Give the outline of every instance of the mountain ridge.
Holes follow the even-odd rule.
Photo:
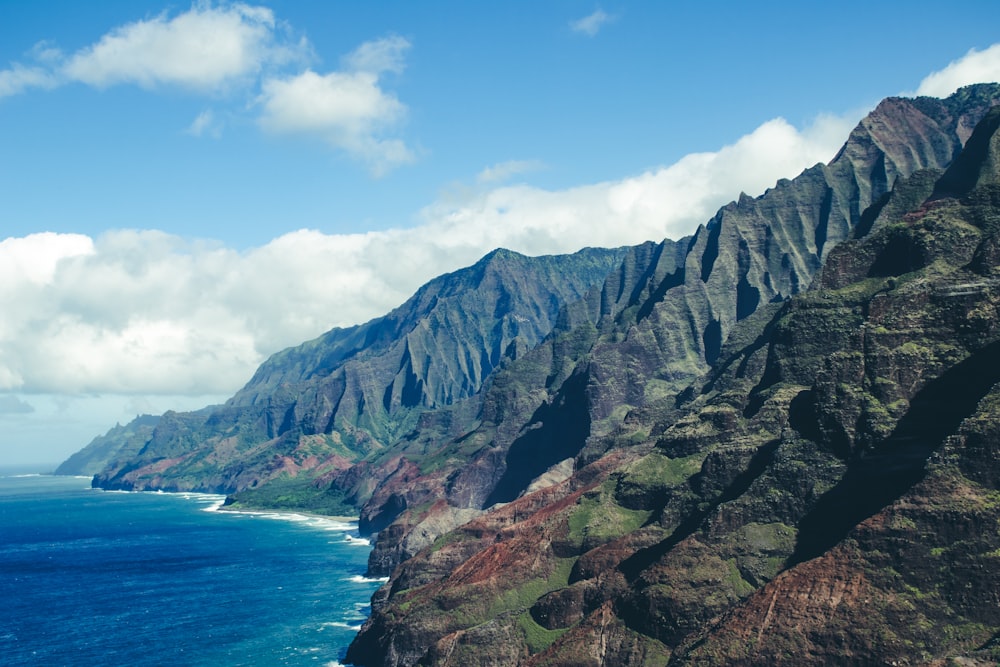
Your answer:
[[[437,466],[424,477],[414,472],[386,479],[360,510],[365,531],[381,531],[399,517],[398,525],[380,535],[370,562],[372,574],[387,575],[398,563],[433,541],[438,525],[450,525],[455,512],[482,511],[492,502],[510,500],[531,481],[531,473],[522,474],[505,492],[493,493],[504,478],[510,452],[519,463],[518,451],[530,452],[534,475],[543,473],[539,461],[552,465],[573,457],[579,466],[615,446],[616,440],[640,440],[651,435],[626,420],[628,415],[648,411],[669,412],[675,397],[717,357],[735,324],[763,305],[805,289],[832,244],[847,239],[854,227],[862,223],[864,210],[887,195],[889,181],[913,166],[941,168],[949,164],[971,118],[979,119],[996,100],[997,86],[963,91],[950,100],[921,99],[919,103],[897,98],[886,99],[853,132],[833,162],[809,168],[793,180],[784,179],[756,199],[746,196],[725,206],[692,236],[643,249],[625,258],[637,283],[626,289],[617,276],[594,297],[568,306],[578,327],[556,328],[549,340],[500,372],[477,400],[482,401],[478,426],[462,432],[452,445],[435,438],[436,457],[459,462],[450,469]],[[448,504],[429,513],[423,508],[443,494]],[[559,425],[569,418],[576,423],[588,422],[586,428],[567,429]],[[576,406],[576,416],[559,417],[559,406]],[[899,142],[914,127],[914,147]],[[870,185],[866,180],[872,172],[887,176]],[[405,440],[396,449],[407,450]]]
[[[473,266],[432,280],[400,307],[385,316],[354,327],[333,330],[312,341],[276,353],[258,369],[247,385],[222,406],[195,413],[166,413],[140,451],[121,466],[102,470],[96,484],[112,487],[232,492],[305,467],[339,467],[390,444],[399,432],[410,429],[420,411],[476,393],[491,368],[536,343],[551,327],[563,300],[578,298],[591,283],[602,278],[618,261],[620,249],[586,249],[572,255],[530,258],[510,251],[494,251]],[[292,461],[272,461],[270,455],[276,452]]]
[[[373,614],[348,652],[348,660],[372,665],[853,664],[943,664],[950,659],[985,665],[998,660],[1000,569],[996,564],[1000,451],[1000,252],[1000,190],[991,173],[955,198],[935,195],[963,165],[958,161],[948,170],[918,171],[877,204],[877,222],[834,248],[814,287],[739,323],[710,371],[681,396],[679,413],[660,413],[654,437],[580,463],[573,475],[478,515],[400,563],[373,601]],[[985,164],[1000,154],[999,109],[992,110],[970,139],[970,154],[986,143]]]
[[[503,324],[478,357],[461,357],[451,396],[430,388],[421,355],[436,339],[401,336],[392,326],[338,334],[340,345],[293,348],[289,374],[262,367],[256,385],[206,417],[166,414],[139,455],[96,476],[94,484],[169,488],[179,480],[225,481],[238,504],[359,508],[363,532],[377,534],[369,574],[392,576],[373,600],[373,611],[347,658],[369,665],[442,664],[774,664],[791,649],[818,663],[847,655],[879,656],[876,637],[855,633],[855,644],[803,642],[793,629],[818,618],[815,607],[796,605],[795,580],[809,570],[835,591],[819,600],[849,600],[851,613],[834,630],[844,634],[861,616],[859,591],[880,591],[882,609],[916,628],[937,623],[986,646],[993,617],[942,598],[931,572],[905,581],[925,598],[884,576],[893,563],[852,551],[848,541],[886,547],[885,524],[907,543],[913,567],[927,555],[909,524],[940,531],[940,517],[897,506],[904,498],[955,513],[963,492],[987,504],[974,521],[993,521],[991,477],[971,462],[995,465],[991,441],[994,395],[985,378],[970,395],[954,379],[993,366],[999,257],[996,130],[1000,84],[965,87],[946,100],[889,98],[858,124],[834,159],[777,184],[758,197],[741,195],[688,237],[621,249],[609,269],[547,311],[548,331],[520,347]],[[308,383],[334,377],[326,369],[359,356],[359,343],[395,345],[379,381],[358,394],[390,418],[381,424],[347,420],[340,431],[330,428],[340,403]],[[975,650],[976,645],[892,626],[886,655],[905,658],[915,645],[928,660]],[[829,508],[881,462],[902,469],[850,514],[830,514]],[[960,550],[937,544],[954,564],[966,558],[988,571],[992,543],[967,525]],[[912,478],[924,450],[945,457],[929,476]],[[207,451],[213,467],[183,470],[191,451]],[[925,408],[953,395],[961,404],[948,415]],[[940,432],[947,446],[899,449]],[[480,300],[483,322],[503,320]],[[946,430],[928,428],[927,415],[938,415]],[[776,621],[754,626],[761,609]],[[253,407],[252,424],[233,416]],[[483,262],[510,259],[501,251]],[[442,318],[438,332],[457,320]]]

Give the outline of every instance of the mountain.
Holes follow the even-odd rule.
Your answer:
[[[369,573],[390,576],[348,657],[364,665],[766,663],[802,656],[804,661],[878,663],[882,654],[913,662],[989,651],[994,622],[976,594],[992,600],[991,537],[979,535],[995,520],[990,482],[995,266],[998,262],[995,127],[1000,84],[964,87],[949,98],[886,99],[855,128],[839,154],[754,198],[743,194],[688,238],[557,258],[525,258],[502,250],[428,285],[392,314],[276,354],[226,405],[200,413],[167,413],[135,454],[124,448],[94,479],[103,487],[223,490],[238,504],[360,512],[362,530],[376,536]],[[884,618],[861,633],[864,600],[875,600]],[[916,571],[924,542],[943,566]],[[812,581],[817,608],[795,590]],[[936,474],[942,456],[941,486],[924,489]],[[823,625],[843,608],[843,622]],[[949,579],[947,567],[970,573]]]
[[[233,491],[294,477],[305,470],[311,476],[336,469],[385,448],[414,426],[419,413],[474,395],[492,370],[537,344],[551,329],[563,303],[578,299],[620,262],[623,250],[586,249],[572,255],[531,258],[505,250],[494,251],[473,266],[432,280],[399,308],[366,324],[332,331],[302,345],[279,352],[262,364],[248,384],[224,405],[192,413],[167,413],[161,417],[140,448],[120,430],[103,437],[105,450],[115,440],[120,448],[103,456],[108,465],[97,474],[95,484],[108,488]],[[75,470],[68,461],[63,471]],[[138,423],[127,427],[139,432]]]
[[[364,665],[547,665],[996,664],[1000,655],[1000,387],[1000,111],[987,106],[957,124],[968,141],[954,159],[936,165],[914,160],[881,191],[871,188],[870,202],[835,246],[829,236],[811,288],[733,319],[706,372],[659,407],[632,410],[618,430],[589,440],[561,475],[516,493],[406,556],[373,600],[373,611],[346,659]],[[531,432],[543,429],[551,414],[591,414],[594,402],[589,376],[582,392],[564,391]],[[903,134],[868,118],[838,157],[851,156],[853,140],[893,136],[896,155],[908,154]],[[937,102],[893,100],[883,104],[904,114],[923,114]],[[493,385],[547,348],[545,344],[498,372]],[[723,215],[695,236],[696,240],[727,223]],[[726,247],[727,231],[720,228],[716,270]],[[600,354],[600,343],[584,346],[591,361]],[[968,99],[996,87],[960,91]],[[739,269],[730,284],[740,291]],[[746,199],[730,211],[751,208]]]
[[[359,469],[330,476],[330,494],[343,494],[361,507],[361,528],[379,535],[369,564],[372,574],[387,576],[397,564],[433,543],[440,535],[496,503],[512,501],[543,476],[550,484],[613,448],[628,447],[654,436],[651,425],[674,418],[677,395],[716,361],[737,324],[805,289],[833,247],[856,231],[868,230],[895,182],[922,169],[947,167],[971,134],[971,129],[998,99],[997,85],[965,88],[949,98],[886,99],[856,127],[832,162],[811,167],[793,180],[782,180],[758,198],[742,195],[689,237],[633,247],[617,270],[582,300],[568,305],[549,339],[493,375],[479,396],[424,416],[418,429],[387,452],[358,464]]]
[[[119,458],[129,458],[135,456],[149,440],[159,420],[159,416],[149,415],[140,415],[124,426],[118,424],[103,435],[95,437],[88,445],[59,465],[53,474],[60,475],[77,475],[92,476],[98,473]]]

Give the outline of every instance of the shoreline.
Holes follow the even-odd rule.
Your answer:
[[[193,498],[206,498],[219,499],[219,505],[210,511],[226,512],[233,514],[270,514],[293,515],[311,519],[320,519],[336,521],[347,523],[356,523],[360,522],[360,516],[322,514],[315,512],[290,508],[274,508],[237,505],[239,506],[226,505],[225,501],[231,496],[229,494],[191,490],[177,490],[149,489],[134,490],[124,489],[107,489],[99,487],[90,487],[94,490],[109,493],[134,493],[165,494],[187,496]],[[46,476],[67,478],[93,479],[87,476],[69,475],[39,474],[35,473],[30,476]]]
[[[299,523],[316,530],[343,533],[347,543],[357,546],[372,547],[371,539],[361,535],[358,529],[359,517],[339,515],[325,515],[312,512],[287,509],[278,509],[239,507],[234,508],[225,504],[228,495],[198,491],[168,491],[157,489],[134,490],[116,489],[106,489],[91,486],[91,490],[106,493],[166,495],[177,496],[187,500],[206,502],[207,506],[200,508],[202,511],[233,516],[251,516],[261,518],[281,520]],[[51,475],[53,477],[70,477]]]
[[[297,510],[289,508],[280,509],[259,507],[239,506],[232,508],[232,506],[223,504],[216,510],[220,512],[239,513],[271,513],[294,514],[309,518],[337,520],[338,521],[358,523],[361,516],[335,515],[319,514],[319,513],[302,510]],[[213,495],[223,495],[221,494],[210,494]],[[229,496],[223,496],[225,499]]]

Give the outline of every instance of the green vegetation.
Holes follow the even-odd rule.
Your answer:
[[[568,628],[549,630],[537,624],[531,616],[530,612],[525,611],[517,617],[518,626],[521,630],[524,637],[525,643],[532,654],[540,653],[546,649],[566,632]]]
[[[569,518],[569,536],[572,540],[587,544],[592,547],[624,535],[641,527],[651,515],[651,510],[626,509],[614,501],[610,486],[614,480],[610,480],[603,485],[599,494],[581,498],[576,508]]]
[[[654,498],[662,499],[669,490],[685,484],[691,477],[699,472],[707,454],[703,451],[686,457],[671,458],[658,451],[654,451],[625,467],[617,478],[612,496],[614,502],[623,507],[646,510],[651,507]],[[645,520],[649,515],[634,514],[633,517]]]
[[[314,479],[306,474],[295,477],[280,477],[256,488],[246,489],[231,496],[231,502],[227,507],[234,509],[263,509],[296,510],[332,516],[356,516],[358,510],[345,501],[344,497],[336,491],[318,489],[314,484]]]
[[[706,456],[703,451],[686,457],[670,458],[655,450],[624,469],[625,477],[629,483],[639,486],[675,486],[684,482],[700,470]]]
[[[491,604],[484,618],[493,618],[505,612],[529,609],[540,598],[547,593],[567,586],[573,566],[577,558],[562,558],[556,560],[552,570],[546,577],[535,578],[517,584],[502,592]]]
[[[726,564],[728,567],[728,574],[725,580],[726,586],[741,598],[749,595],[756,590],[754,586],[745,580],[743,578],[740,572],[735,559],[727,559]]]

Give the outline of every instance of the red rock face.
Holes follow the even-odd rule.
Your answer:
[[[948,465],[933,468],[930,477],[897,502],[859,525],[849,538],[826,554],[785,571],[717,622],[682,655],[693,664],[926,664],[970,651],[967,664],[990,660],[991,652],[984,649],[977,659],[975,650],[989,643],[1000,623],[1000,570],[990,549],[997,540],[990,532],[1000,518],[992,500],[997,493],[963,479]],[[950,453],[960,455],[960,447],[949,447]]]

